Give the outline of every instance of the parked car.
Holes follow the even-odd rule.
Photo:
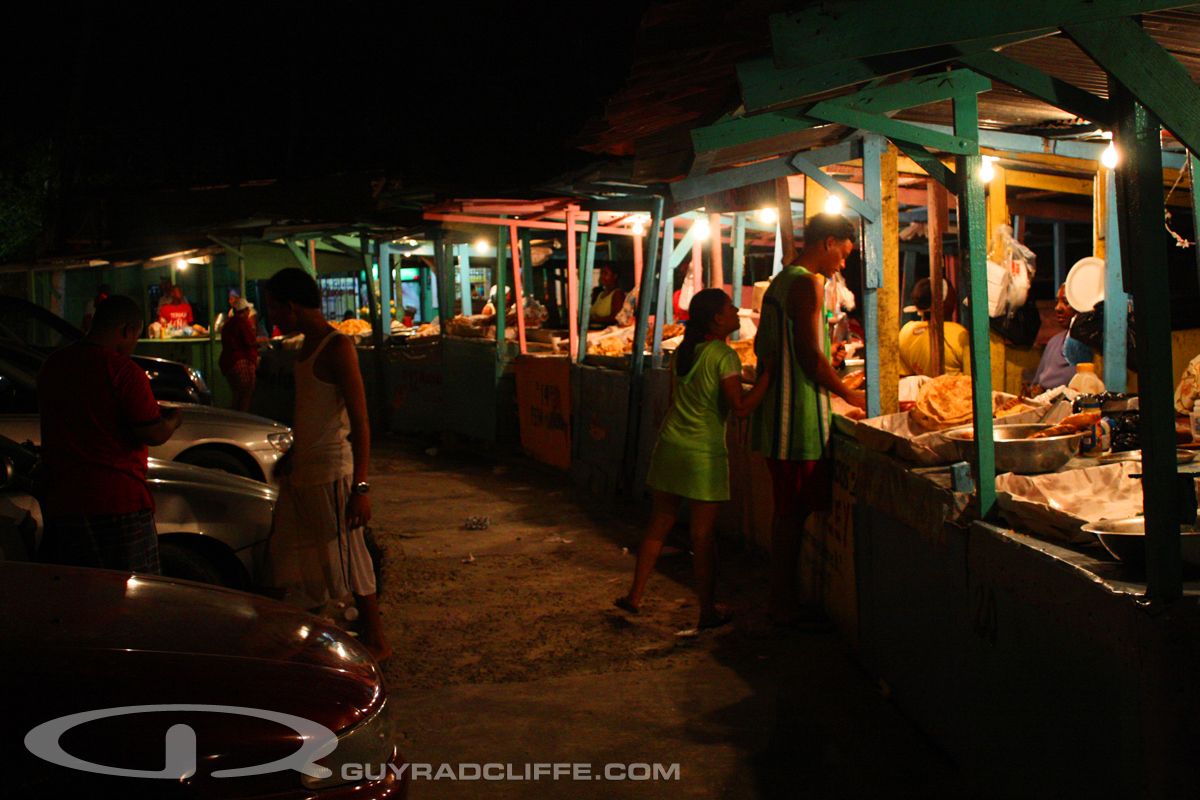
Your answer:
[[[83,338],[83,332],[65,320],[40,306],[20,298],[0,295],[0,341],[38,354],[43,358],[55,349]],[[131,358],[147,372],[154,395],[158,400],[212,405],[212,394],[198,370],[179,362],[136,354]]]
[[[328,621],[275,601],[239,592],[131,573],[28,563],[0,562],[0,680],[9,688],[0,722],[0,745],[5,755],[7,797],[238,798],[369,800],[407,797],[408,773],[394,742],[393,719],[381,670],[362,646]],[[180,772],[164,777],[98,774],[96,766],[162,774],[165,765]],[[304,774],[295,764],[273,765],[303,751],[300,766],[316,764],[329,770],[325,778]],[[328,732],[336,735],[336,749],[312,762],[313,744],[327,740]],[[265,767],[262,775],[220,776],[220,771]],[[86,713],[91,719],[62,719]]]
[[[155,458],[221,470],[240,476],[263,482],[271,481],[274,464],[291,447],[292,437],[290,428],[272,420],[226,409],[192,404],[163,403],[181,408],[184,421],[169,441],[150,450],[150,455]],[[36,375],[42,359],[27,352],[17,353],[0,345],[0,434],[19,442],[40,443],[40,423],[36,395]]]
[[[156,504],[155,516],[163,574],[171,577],[239,589],[249,589],[262,560],[270,534],[277,491],[264,483],[212,470],[150,458],[147,478]],[[37,460],[36,452],[0,435],[0,465],[11,465],[7,472],[0,472],[5,487],[0,489],[0,560],[32,560],[42,525],[42,515],[37,501],[32,495],[32,473]]]

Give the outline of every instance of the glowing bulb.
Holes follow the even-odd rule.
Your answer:
[[[476,242],[475,247],[478,253],[486,253],[488,249],[488,245],[487,240],[481,239]]]
[[[187,269],[188,263],[185,259],[179,259],[176,263],[176,267],[179,271],[183,271]]]
[[[1109,169],[1114,169],[1117,165],[1119,160],[1117,151],[1114,143],[1110,141],[1107,147],[1103,152],[1101,158],[1101,162],[1103,166]]]
[[[709,223],[705,219],[700,219],[695,222],[696,230],[696,236],[703,241],[709,237],[710,233]]]
[[[777,219],[776,209],[767,207],[760,210],[759,215],[762,222],[766,224],[773,224]]]
[[[840,197],[834,194],[830,194],[827,199],[824,206],[825,213],[832,214],[838,214],[842,211],[843,203]]]
[[[990,159],[985,156],[979,171],[979,178],[985,183],[990,182],[995,176],[995,172]]]
[[[642,235],[644,232],[644,224],[642,218],[639,217],[634,220],[632,227],[632,232],[636,235]]]

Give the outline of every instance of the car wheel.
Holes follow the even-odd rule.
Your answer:
[[[198,450],[181,454],[176,460],[180,462],[196,466],[219,470],[242,477],[258,480],[258,478],[243,461],[234,454],[218,450]]]
[[[192,581],[218,586],[226,585],[219,570],[202,555],[185,546],[159,540],[159,554],[162,574],[167,577]]]

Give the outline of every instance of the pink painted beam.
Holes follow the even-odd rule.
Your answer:
[[[573,359],[578,352],[579,286],[577,247],[575,223],[575,212],[572,208],[566,212],[565,227],[567,234],[567,254],[568,266],[567,273],[568,289],[569,351]]]
[[[517,225],[509,225],[513,271],[514,291],[517,308],[517,322],[519,349],[522,356],[527,354],[526,324],[524,310],[525,306],[523,293],[519,238]],[[502,343],[498,343],[502,347],[506,346]]]
[[[721,215],[714,213],[709,216],[710,228],[710,235],[712,239],[711,261],[712,265],[711,286],[722,289],[724,282],[722,242],[721,235]]]

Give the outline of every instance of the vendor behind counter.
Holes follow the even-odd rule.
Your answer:
[[[932,301],[931,281],[927,278],[918,281],[913,290],[911,297],[915,309],[921,316],[920,320],[907,323],[902,327],[899,336],[900,376],[933,375],[931,352],[931,337],[929,332]],[[943,283],[944,319],[943,325],[944,347],[944,375],[970,375],[970,356],[969,333],[964,326],[948,320],[952,315],[957,299],[953,286],[947,281]]]

